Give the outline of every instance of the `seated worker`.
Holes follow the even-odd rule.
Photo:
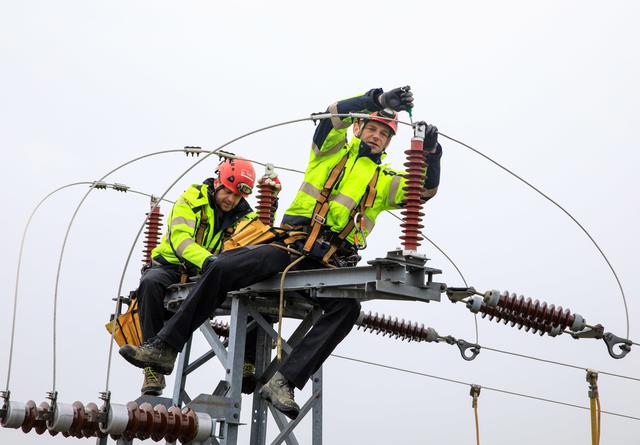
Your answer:
[[[328,108],[331,113],[368,113],[371,117],[356,122],[351,117],[323,119],[315,130],[310,158],[302,185],[294,201],[285,213],[282,224],[309,232],[308,241],[293,246],[303,251],[307,258],[298,265],[298,269],[318,268],[325,264],[339,267],[355,265],[359,259],[357,252],[362,245],[362,238],[370,233],[380,212],[402,207],[406,178],[382,163],[386,148],[397,130],[397,111],[410,109],[413,105],[413,97],[409,87],[384,92],[380,89],[371,90],[363,95],[337,102]],[[221,253],[204,272],[181,306],[155,337],[139,347],[125,346],[119,350],[122,356],[137,367],[150,367],[165,375],[172,371],[177,354],[192,334],[224,300],[228,291],[236,290],[267,278],[283,270],[292,260],[289,253],[271,244],[239,248]],[[323,313],[310,330],[281,363],[278,371],[260,390],[261,396],[286,415],[295,420],[301,410],[294,399],[294,387],[301,389],[352,328],[360,312],[360,304],[356,299],[320,298],[313,301],[323,309]],[[435,194],[439,183],[441,148],[437,141],[437,128],[428,125],[424,146],[427,165],[427,178],[424,185],[423,197],[426,201]],[[347,141],[347,132],[352,124],[354,136]],[[360,227],[353,227],[354,218]]]
[[[252,191],[255,181],[255,172],[251,162],[241,159],[227,159],[220,164],[216,171],[218,177],[205,180],[203,184],[192,184],[179,198],[169,213],[167,230],[160,243],[152,252],[152,265],[143,272],[137,292],[140,320],[143,340],[153,339],[172,314],[164,308],[164,298],[167,287],[181,281],[181,277],[191,276],[207,269],[223,245],[225,234],[233,229],[241,219],[255,215],[245,199]],[[142,395],[160,395],[165,386],[164,375],[157,373],[150,367],[144,367],[144,383],[141,389]]]

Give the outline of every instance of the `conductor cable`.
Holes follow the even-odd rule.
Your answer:
[[[335,354],[332,354],[333,357],[368,365],[397,371],[406,373],[416,375],[463,385],[471,387],[471,383],[439,376],[424,373],[407,369],[354,358]],[[486,390],[539,401],[561,405],[589,411],[591,407],[586,407],[579,405],[531,395],[521,393],[497,388],[489,387],[482,385],[482,389]],[[633,416],[609,411],[599,411],[602,413],[633,420],[640,421],[640,417]]]
[[[622,298],[624,306],[626,321],[626,338],[628,341],[630,333],[628,306],[624,289],[616,272],[606,255],[592,236],[586,229],[569,211],[538,188],[508,168],[473,147],[443,133],[439,132],[440,135],[467,148],[495,165],[522,182],[549,201],[569,217],[582,231],[591,241],[607,264],[615,279],[619,288]]]

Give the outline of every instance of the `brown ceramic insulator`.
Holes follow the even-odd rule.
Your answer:
[[[416,341],[426,341],[428,333],[428,331],[423,324],[418,325],[418,323],[403,320],[398,320],[397,317],[392,318],[381,314],[368,312],[363,314],[362,321],[357,323],[357,328],[372,332],[377,335],[381,334],[384,336],[389,335],[401,340]]]
[[[537,300],[532,300],[523,296],[518,296],[514,293],[510,294],[507,290],[500,295],[498,306],[511,313],[516,314],[529,320],[553,326],[560,326],[563,330],[568,328],[575,322],[575,316],[570,310]]]
[[[81,402],[77,401],[72,404],[73,412],[73,420],[71,425],[68,431],[62,432],[63,436],[68,437],[70,436],[79,438],[83,438],[81,430],[87,420],[84,406]]]
[[[145,440],[149,438],[151,434],[151,430],[153,429],[154,416],[154,412],[153,407],[150,403],[146,402],[140,405],[137,411],[138,420],[138,424],[135,433],[135,437],[141,440]]]
[[[407,181],[404,188],[405,194],[404,210],[401,212],[403,221],[401,224],[403,235],[400,236],[403,246],[405,250],[417,250],[422,238],[420,231],[423,227],[421,221],[423,216],[422,209],[423,202],[421,197],[426,171],[426,165],[423,154],[423,140],[420,138],[412,138],[411,143],[411,148],[405,151],[408,160],[404,164],[407,172],[404,176]]]
[[[25,405],[26,414],[22,424],[21,428],[24,433],[29,433],[34,426],[38,415],[37,406],[33,400],[29,400]]]
[[[198,418],[195,412],[189,407],[183,414],[183,423],[180,434],[177,439],[182,443],[188,443],[192,441],[195,437],[197,433]]]
[[[34,423],[34,429],[37,434],[41,435],[48,430],[46,423],[46,421],[43,417],[43,413],[48,412],[50,408],[49,402],[41,402],[37,409],[38,413],[37,418]],[[58,433],[50,431],[50,435],[55,435]]]
[[[147,213],[148,217],[146,224],[143,255],[144,253],[143,263],[150,265],[151,263],[151,252],[159,243],[161,236],[162,219],[163,215],[159,212],[161,207],[157,206]]]
[[[168,410],[167,427],[167,431],[165,435],[166,440],[171,443],[175,442],[178,438],[180,431],[182,423],[182,413],[181,409],[175,406],[171,406]]]
[[[158,442],[164,439],[166,433],[168,429],[168,419],[169,415],[168,410],[164,405],[158,404],[153,408],[154,412],[154,421],[150,436],[152,440]]]
[[[230,334],[230,327],[228,323],[222,321],[216,320],[212,320],[211,325],[214,331],[219,337],[223,337],[228,338]]]
[[[128,419],[127,427],[126,428],[122,435],[123,438],[130,441],[134,439],[140,420],[138,414],[138,404],[132,401],[127,403]]]
[[[529,319],[526,317],[516,313],[512,313],[500,307],[491,307],[483,304],[480,309],[483,318],[487,317],[491,320],[498,322],[502,321],[505,324],[510,322],[511,326],[515,326],[519,329],[524,328],[526,332],[538,333],[541,335],[551,332],[554,326],[553,325],[538,321]]]
[[[100,409],[95,403],[91,402],[86,405],[85,410],[87,417],[86,421],[81,429],[82,437],[88,438],[89,437],[106,437],[106,434],[101,431],[99,427],[98,416]]]
[[[273,226],[275,216],[273,211],[276,200],[275,192],[273,186],[261,182],[257,187],[258,189],[256,211],[261,222],[266,225]]]

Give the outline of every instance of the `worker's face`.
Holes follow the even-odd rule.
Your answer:
[[[215,201],[217,206],[224,212],[229,212],[238,205],[242,196],[234,192],[226,187],[220,187],[215,194]]]
[[[393,135],[392,131],[387,125],[374,121],[367,121],[362,128],[361,122],[354,123],[354,132],[357,136],[359,134],[360,139],[366,143],[370,147],[373,154],[377,154],[385,150],[389,143]]]

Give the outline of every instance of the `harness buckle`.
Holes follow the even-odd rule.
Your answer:
[[[326,218],[323,217],[316,213],[316,214],[313,215],[312,219],[313,221],[322,225],[324,225],[326,222]]]

